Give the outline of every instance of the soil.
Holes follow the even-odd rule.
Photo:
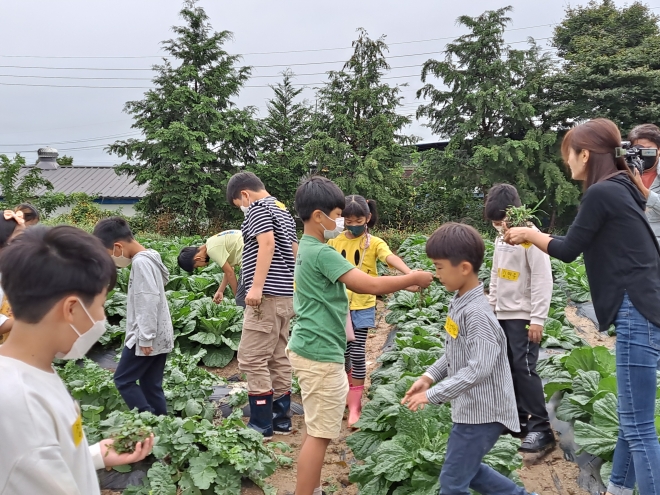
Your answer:
[[[610,349],[614,349],[616,341],[615,337],[607,335],[607,333],[600,332],[594,323],[590,319],[583,317],[577,315],[577,307],[573,306],[569,306],[565,308],[565,313],[567,320],[576,327],[577,334],[588,343],[591,347],[600,346],[605,346]]]
[[[577,483],[579,468],[576,464],[565,460],[561,448],[557,448],[542,455],[523,454],[524,467],[518,473],[528,492],[535,492],[541,495],[589,495],[587,491],[580,488]],[[331,443],[327,452],[322,473],[323,489],[328,495],[358,495],[357,486],[349,482],[348,477],[350,465],[356,462],[344,440],[352,433],[344,421],[341,437]],[[367,378],[378,365],[377,360],[381,353],[391,327],[384,321],[385,309],[382,301],[378,301],[377,312],[377,328],[369,334],[367,342]],[[611,348],[614,344],[614,338],[601,334],[589,319],[577,317],[575,307],[567,307],[566,311],[567,319],[577,327],[579,335],[591,345],[604,345]],[[295,464],[291,468],[279,468],[267,481],[276,488],[278,495],[293,495],[295,487],[296,469]],[[305,428],[303,416],[295,415],[292,419],[294,430],[292,434],[287,436],[276,436],[273,440],[285,442],[292,450],[286,454],[294,460],[298,458]],[[235,358],[229,365],[222,369],[208,368],[208,370],[223,378],[238,381],[241,375]],[[245,483],[242,491],[243,495],[263,495],[262,490],[250,483]],[[101,495],[121,495],[117,492],[105,490]],[[294,395],[292,399],[301,404],[301,397]],[[369,377],[364,386],[369,387]]]

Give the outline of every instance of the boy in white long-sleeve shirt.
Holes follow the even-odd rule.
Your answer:
[[[116,279],[115,267],[99,241],[83,231],[69,226],[59,226],[51,229],[36,227],[27,231],[3,251],[0,266],[3,287],[13,311],[15,321],[8,339],[0,349],[0,495],[90,495],[101,494],[95,469],[128,464],[142,459],[151,452],[153,437],[137,444],[135,452],[119,455],[111,448],[112,439],[89,446],[83,433],[80,409],[52,367],[53,358],[80,359],[105,331],[104,304],[107,292],[113,287]],[[35,270],[34,259],[40,260],[39,268]]]
[[[505,243],[500,234],[495,242],[489,294],[489,302],[507,337],[508,351],[521,427],[522,445],[520,451],[535,453],[554,447],[555,439],[549,422],[542,382],[536,370],[544,324],[549,311],[553,287],[552,271],[549,256],[534,246],[513,246]],[[485,216],[501,234],[505,230],[506,210],[512,206],[520,206],[521,202],[516,188],[508,184],[497,184],[489,191],[485,206]]]

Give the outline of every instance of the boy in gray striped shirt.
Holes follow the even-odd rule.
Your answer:
[[[416,381],[401,402],[414,411],[430,403],[438,404],[451,402],[453,425],[440,478],[440,495],[468,495],[471,489],[483,495],[527,495],[526,491],[508,478],[482,463],[483,457],[489,452],[506,429],[517,432],[520,428],[512,379],[507,356],[506,338],[491,309],[477,274],[483,261],[485,249],[483,240],[475,229],[464,224],[446,223],[433,233],[427,242],[426,251],[436,267],[437,277],[448,290],[456,293],[450,307],[445,327],[447,334],[445,355],[432,365],[422,377]]]

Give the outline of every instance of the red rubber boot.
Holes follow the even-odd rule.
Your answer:
[[[347,400],[349,412],[348,422],[348,426],[351,427],[360,420],[361,410],[361,399],[363,394],[364,386],[351,386],[349,390],[348,398]]]

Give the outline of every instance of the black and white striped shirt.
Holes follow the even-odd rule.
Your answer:
[[[295,262],[293,254],[292,243],[298,243],[295,227],[295,221],[288,211],[278,206],[274,197],[268,196],[251,204],[241,228],[244,242],[241,275],[243,289],[247,295],[252,286],[257,262],[258,246],[257,235],[273,231],[275,242],[275,248],[273,257],[263,290],[264,295],[288,297],[293,297],[293,281]]]
[[[446,328],[447,332],[445,355],[430,367],[425,374],[437,383],[427,391],[427,397],[431,403],[440,403],[451,402],[453,423],[480,424],[495,422],[501,423],[511,431],[520,431],[515,395],[507,352],[506,337],[495,316],[484,293],[482,284],[461,296],[456,295],[450,305]]]

